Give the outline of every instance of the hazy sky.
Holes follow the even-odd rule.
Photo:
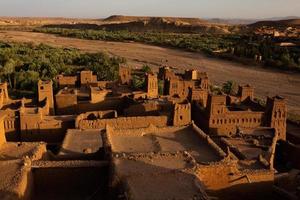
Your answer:
[[[0,0],[0,16],[24,16],[75,17],[100,18],[118,14],[118,15],[169,16],[202,17],[213,18],[211,17],[234,18],[255,18],[276,17],[300,15],[300,0]]]

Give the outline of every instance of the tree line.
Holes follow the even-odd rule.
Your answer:
[[[277,44],[282,41],[271,37],[247,34],[183,34],[171,33],[149,32],[145,32],[113,31],[97,30],[85,29],[87,30],[77,29],[51,28],[38,28],[33,31],[55,34],[66,37],[94,40],[115,41],[124,42],[129,41],[142,42],[144,43],[178,48],[196,52],[203,52],[210,55],[214,55],[231,59],[240,58],[251,60],[265,66],[272,67],[277,69],[292,70],[300,71],[300,47],[282,47]]]
[[[15,43],[1,42],[0,40],[0,82],[8,82],[10,88],[14,90],[34,90],[39,79],[47,80],[55,78],[58,74],[64,74],[68,75],[75,74],[78,70],[87,69],[91,70],[97,74],[99,80],[117,80],[118,74],[119,64],[127,62],[124,58],[116,57],[111,57],[103,52],[95,53],[83,53],[76,49],[68,48],[55,48],[44,44],[36,45],[29,43]]]

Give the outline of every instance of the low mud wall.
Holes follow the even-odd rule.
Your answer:
[[[142,128],[147,127],[152,124],[153,125],[159,127],[163,127],[168,125],[168,117],[166,116],[148,116],[144,117],[123,117],[111,119],[88,120],[83,120],[77,121],[77,127],[75,128],[84,129],[105,129],[107,125],[108,125],[114,128]]]

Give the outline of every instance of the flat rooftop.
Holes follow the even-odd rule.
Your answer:
[[[21,143],[7,142],[9,143],[4,143],[0,148],[0,161],[6,161],[11,160],[25,158],[23,157],[29,156],[27,157],[34,159],[32,160],[39,159],[42,155],[42,154],[46,153],[46,144],[44,143],[32,143],[34,142],[28,143]]]
[[[59,155],[77,155],[89,153],[96,153],[103,145],[100,130],[85,130],[73,129],[69,129],[65,137],[59,153]]]
[[[181,152],[185,151],[191,154],[195,158],[197,162],[215,162],[221,160],[219,154],[205,141],[200,138],[194,130],[190,127],[169,127],[167,128],[159,128],[154,131],[150,131],[141,129],[133,131],[127,130],[120,131],[116,130],[112,133],[109,134],[110,141],[112,145],[112,152],[137,153],[162,152]]]

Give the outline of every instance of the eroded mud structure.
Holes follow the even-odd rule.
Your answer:
[[[211,91],[208,74],[192,70],[177,74],[166,67],[160,68],[158,73],[145,73],[122,66],[119,71],[119,80],[114,82],[98,81],[91,71],[82,71],[74,76],[59,75],[56,80],[61,90],[55,94],[52,87],[53,81],[39,81],[37,99],[22,99],[14,100],[9,97],[6,83],[0,84],[0,199],[154,199],[272,199],[297,198],[297,186],[283,184],[290,175],[297,182],[296,175],[280,174],[280,178],[276,179],[278,172],[274,165],[278,141],[286,145],[286,132],[287,110],[285,100],[281,96],[267,97],[266,105],[262,105],[255,100],[254,89],[250,85],[240,86],[236,95],[227,95]],[[144,89],[133,89],[133,74],[142,78],[145,82]]]

